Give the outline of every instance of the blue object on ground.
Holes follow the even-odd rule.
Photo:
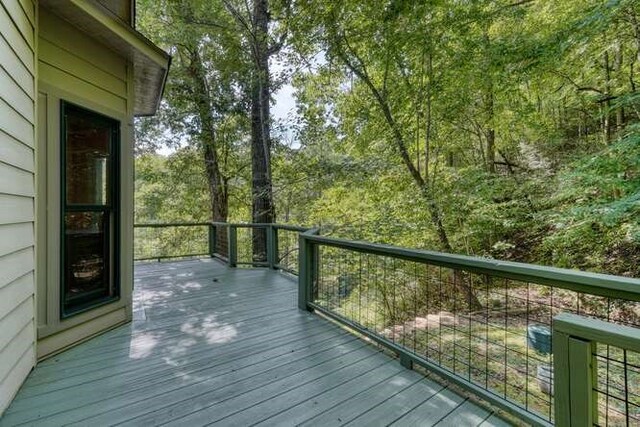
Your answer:
[[[551,354],[551,331],[550,327],[543,325],[530,325],[527,329],[527,338],[529,345],[539,352],[543,354]]]

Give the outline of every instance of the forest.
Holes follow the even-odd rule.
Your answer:
[[[402,246],[636,277],[640,276],[640,9],[639,0],[508,0],[482,1],[426,0],[422,1],[300,0],[137,0],[137,28],[174,56],[159,115],[136,122],[136,224],[192,221],[271,222],[322,226],[326,234]],[[279,89],[291,86],[296,108],[288,120],[275,120],[272,109]]]

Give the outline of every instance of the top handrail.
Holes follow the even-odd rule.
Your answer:
[[[481,274],[486,274],[526,282],[548,285],[579,292],[583,292],[600,296],[640,301],[640,279],[543,266],[523,263],[444,253],[424,250],[403,248],[390,245],[364,242],[316,235],[311,235],[305,233],[304,238],[315,244],[320,244],[360,252],[386,256],[411,261],[422,261],[430,264],[449,268],[460,269]]]
[[[561,313],[554,317],[553,322],[553,331],[560,332],[572,336],[640,353],[640,329],[597,319],[569,313]]]
[[[192,222],[192,223],[146,224],[135,224],[134,227],[201,226],[209,225],[240,228],[267,227],[300,232],[309,242],[318,245],[323,245],[360,252],[386,256],[411,261],[419,261],[446,268],[461,269],[471,272],[544,285],[550,285],[564,289],[606,297],[640,301],[640,279],[530,264],[446,253],[425,250],[404,248],[390,245],[318,235],[319,228],[303,227],[288,224],[266,223]]]
[[[212,223],[208,222],[181,222],[177,223],[138,223],[134,224],[134,228],[161,228],[173,227],[204,226],[208,226]]]

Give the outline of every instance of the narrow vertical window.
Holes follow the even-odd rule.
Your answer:
[[[61,286],[62,318],[118,298],[119,292],[117,253],[118,249],[118,170],[119,122],[101,115],[62,101],[62,136],[61,140],[62,152],[61,185],[62,227],[62,269]]]

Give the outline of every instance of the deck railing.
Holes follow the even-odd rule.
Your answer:
[[[233,267],[271,267],[298,276],[298,235],[309,228],[284,224],[264,224],[210,222],[201,223],[187,223],[134,224],[134,261],[164,260],[184,258],[194,258],[206,256],[214,257],[226,262]],[[255,242],[262,239],[266,242],[266,247],[257,249]]]
[[[636,426],[640,425],[640,329],[611,323],[591,318],[564,313],[555,317],[553,324],[553,344],[556,382],[555,401],[556,424],[571,426],[602,426],[615,425]]]
[[[568,379],[565,372],[554,377],[554,359],[558,357],[557,330],[554,334],[554,349],[551,340],[555,318],[566,313],[598,319],[607,325],[622,325],[635,331],[640,325],[640,280],[628,278],[404,248],[321,236],[319,230],[275,224],[240,224],[212,223],[209,232],[209,255],[224,259],[231,266],[266,266],[299,275],[299,308],[321,313],[396,352],[404,366],[421,365],[508,411],[518,418],[534,425],[584,425],[565,422],[569,408],[563,404]],[[572,384],[572,402],[577,388],[589,389],[594,403],[589,405],[594,425],[634,425],[640,417],[640,363],[631,348],[615,348],[621,342],[599,339],[596,361],[605,368],[588,371],[594,382]],[[266,248],[256,248],[256,233],[266,233]],[[593,339],[588,335],[578,339]]]
[[[207,222],[187,222],[183,223],[141,224],[134,224],[134,260],[139,261],[173,259],[179,258],[208,256],[211,254],[208,234],[212,226]]]

